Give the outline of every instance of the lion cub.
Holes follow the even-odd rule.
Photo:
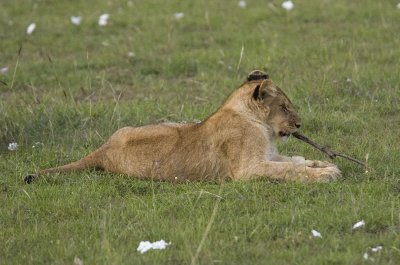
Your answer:
[[[276,180],[329,181],[340,177],[341,172],[335,165],[327,162],[306,160],[299,156],[290,157],[279,155],[274,144],[274,140],[288,137],[300,127],[300,119],[294,107],[289,99],[281,89],[273,83],[266,73],[257,70],[251,72],[248,76],[246,82],[233,92],[217,111],[201,123],[189,124],[166,123],[139,127],[125,127],[115,132],[105,144],[87,156],[77,161],[63,166],[41,170],[25,177],[25,182],[29,183],[40,174],[58,172],[63,173],[87,169],[101,169],[109,172],[125,174],[141,178],[150,178],[159,180],[172,181],[229,179],[238,180],[249,180],[264,177]]]

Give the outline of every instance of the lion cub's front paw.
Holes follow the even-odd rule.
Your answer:
[[[337,166],[327,161],[311,160],[306,160],[305,163],[307,167],[318,168],[335,167]]]
[[[331,166],[321,167],[312,167],[306,166],[301,169],[299,167],[299,179],[303,181],[310,182],[326,182],[333,181],[341,177],[341,172],[337,167],[337,166],[332,164]]]
[[[330,164],[329,166],[323,167],[312,167],[308,170],[312,175],[313,181],[320,182],[326,182],[333,181],[341,177],[341,172],[336,165]]]
[[[291,159],[292,163],[293,163],[296,165],[304,165],[308,167],[315,168],[322,168],[335,166],[335,165],[327,161],[311,160],[307,160],[303,157],[299,156],[293,156]]]

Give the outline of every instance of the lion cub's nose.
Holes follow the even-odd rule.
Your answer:
[[[301,126],[301,124],[299,123],[295,123],[296,128],[300,128]]]

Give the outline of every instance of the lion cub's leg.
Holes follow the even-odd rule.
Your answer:
[[[330,167],[334,166],[335,167],[337,166],[327,161],[311,160],[306,160],[304,157],[300,156],[293,156],[291,157],[279,155],[275,155],[272,159],[272,161],[283,162],[291,162],[297,165],[306,165],[304,166],[319,168]]]
[[[64,173],[82,170],[87,169],[102,169],[103,167],[101,159],[104,153],[101,147],[87,156],[79,160],[62,166],[40,170],[36,173],[27,175],[24,177],[24,181],[27,185],[31,183],[42,174],[55,173]]]
[[[246,179],[251,179],[263,177],[268,177],[272,179],[279,180],[296,180],[310,182],[326,182],[337,179],[341,176],[341,172],[335,165],[323,167],[316,167],[306,166],[307,162],[304,164],[298,164],[291,162],[263,161],[250,168],[244,175],[246,176]]]

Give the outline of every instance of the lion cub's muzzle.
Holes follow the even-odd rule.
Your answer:
[[[282,137],[286,137],[290,136],[293,133],[297,131],[297,129],[301,127],[301,125],[298,121],[298,123],[295,123],[294,126],[290,126],[290,128],[286,131],[279,131],[279,136]]]

